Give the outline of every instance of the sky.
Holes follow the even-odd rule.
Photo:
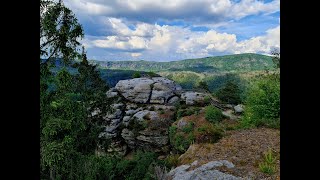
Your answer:
[[[87,58],[101,61],[112,60],[174,61],[191,58],[198,58],[212,56],[217,56],[230,54],[249,53],[270,54],[271,49],[276,48],[280,48],[280,0],[64,0],[64,4],[73,11],[83,27],[85,36],[81,41],[87,51]]]

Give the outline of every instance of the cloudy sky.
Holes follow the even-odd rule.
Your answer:
[[[280,0],[64,0],[65,5],[71,9],[76,15],[78,19],[83,26],[85,33],[85,37],[82,41],[86,48],[89,59],[102,60],[138,60],[169,61],[185,59],[229,54],[248,53],[253,53],[268,54],[271,48],[280,47]]]

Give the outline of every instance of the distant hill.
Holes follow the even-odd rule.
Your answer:
[[[147,71],[161,72],[166,71],[174,72],[175,71],[190,71],[200,73],[208,73],[212,74],[245,72],[265,70],[266,69],[272,69],[273,64],[272,62],[272,58],[268,56],[259,54],[248,53],[244,54],[229,55],[212,57],[192,59],[188,59],[184,60],[167,62],[142,61],[100,61],[92,60],[91,62],[99,64],[101,68],[124,70]]]

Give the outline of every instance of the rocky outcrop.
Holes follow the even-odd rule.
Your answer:
[[[196,168],[194,167],[198,165],[197,161],[187,165],[182,165],[177,167],[169,172],[167,176],[168,176],[173,180],[197,180],[208,179],[227,180],[239,180],[243,178],[238,177],[225,173],[222,172],[217,169],[218,168],[223,166],[229,169],[234,168],[234,165],[230,162],[225,160],[221,160],[219,161],[212,161],[200,166]]]
[[[162,77],[155,77],[153,78],[138,78],[127,80],[123,80],[119,81],[115,87],[115,89],[119,91],[124,98],[134,103],[143,103],[166,104],[169,99],[175,96],[175,92],[181,90],[181,86],[170,80]]]
[[[180,101],[179,92],[181,90],[181,86],[170,80],[162,77],[155,77],[151,78],[137,78],[129,80],[125,80],[119,81],[115,88],[111,88],[107,93],[107,98],[114,98],[114,104],[111,106],[113,111],[104,117],[105,125],[105,129],[99,136],[101,140],[112,142],[107,150],[103,150],[108,153],[112,153],[118,150],[120,154],[124,154],[129,149],[143,149],[152,150],[158,152],[165,152],[169,151],[169,147],[168,128],[174,118],[175,110],[176,108],[172,105]],[[102,146],[99,146],[101,151]]]
[[[181,94],[181,99],[186,102],[186,105],[191,105],[204,104],[206,94],[197,92],[186,92]]]
[[[105,122],[105,129],[99,136],[102,141],[111,142],[108,149],[104,150],[109,153],[118,151],[123,154],[130,149],[145,149],[157,152],[169,152],[169,147],[168,128],[172,123],[174,119],[176,108],[174,105],[181,102],[185,102],[188,105],[202,104],[205,94],[194,92],[189,92],[181,94],[182,90],[181,86],[177,84],[173,81],[162,77],[154,77],[152,78],[138,78],[127,80],[122,80],[117,83],[115,87],[110,89],[107,93],[107,97],[113,99],[112,112],[108,114],[103,118]],[[186,122],[181,122],[182,127]]]

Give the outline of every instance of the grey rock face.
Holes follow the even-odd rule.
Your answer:
[[[221,172],[215,168],[219,167],[224,166],[228,168],[233,168],[234,166],[231,162],[224,160],[220,160],[222,161],[212,161],[199,167],[192,170],[188,171],[192,164],[194,166],[198,163],[194,162],[190,165],[182,165],[172,170],[168,173],[168,176],[172,178],[174,180],[199,180],[207,179],[228,180],[239,180],[243,178],[233,176],[233,175],[228,174]]]
[[[139,103],[147,103],[148,100],[151,92],[151,84],[155,83],[154,82],[153,80],[146,78],[134,78],[136,79],[125,80],[121,80],[116,84],[115,89],[119,91],[124,98],[132,102]]]
[[[115,88],[111,88],[107,93],[107,97],[116,99],[112,107],[113,111],[104,117],[105,129],[99,136],[101,138],[112,140],[113,143],[108,150],[104,150],[108,153],[113,153],[119,151],[120,155],[124,153],[129,149],[145,149],[157,152],[169,152],[169,146],[168,127],[171,125],[176,109],[174,105],[182,99],[186,101],[187,105],[201,104],[204,99],[204,94],[201,93],[191,92],[184,93],[180,99],[182,87],[173,81],[162,77],[155,77],[151,78],[138,78],[120,81],[116,84]],[[186,126],[187,122],[181,121],[179,124],[180,127]],[[98,109],[97,112],[92,112],[95,114],[100,113]]]
[[[205,95],[204,93],[194,92],[186,92],[181,94],[181,99],[186,102],[186,105],[190,105],[203,104],[204,102]]]
[[[241,104],[234,106],[234,109],[236,113],[240,113],[244,112],[244,106]]]
[[[165,104],[169,98],[170,97],[174,96],[175,91],[180,90],[181,90],[181,86],[170,80],[162,77],[154,77],[150,79],[148,78],[138,78],[127,80],[123,80],[119,81],[115,87],[116,90],[120,92],[122,96],[126,98],[128,100],[135,103],[148,103]]]
[[[170,98],[167,103],[170,105],[173,105],[179,102],[180,100],[181,99],[177,96],[174,96]]]

